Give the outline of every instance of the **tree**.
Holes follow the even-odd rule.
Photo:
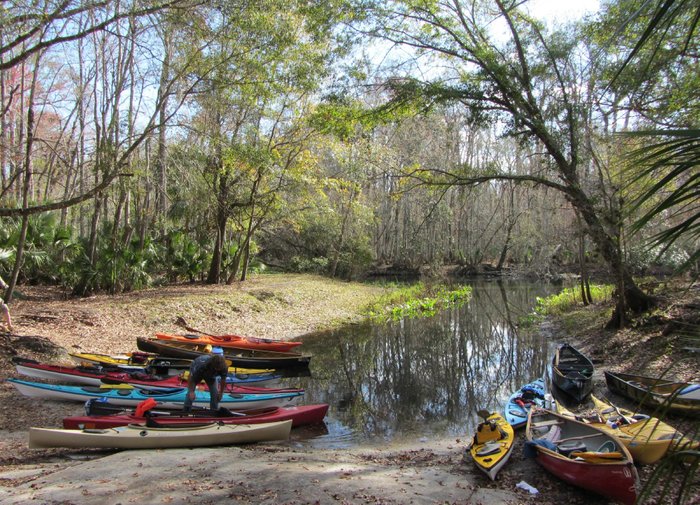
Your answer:
[[[511,180],[552,188],[562,193],[586,223],[590,236],[613,273],[619,276],[621,285],[618,318],[622,321],[625,305],[635,312],[641,312],[651,307],[654,301],[637,286],[622,258],[621,249],[614,232],[595,204],[595,196],[586,187],[584,177],[588,167],[581,140],[582,125],[586,119],[586,104],[581,92],[581,66],[576,65],[576,58],[584,57],[574,39],[561,32],[549,34],[520,8],[520,3],[500,0],[494,2],[463,2],[456,0],[448,3],[396,1],[374,6],[375,25],[372,33],[391,42],[413,48],[419,56],[430,55],[451,66],[450,79],[422,81],[409,77],[387,83],[395,93],[394,98],[385,108],[397,108],[413,104],[422,107],[437,103],[461,103],[469,107],[475,119],[501,120],[508,133],[543,149],[541,169],[525,175],[514,174],[488,167],[457,166],[450,170],[426,168],[407,174],[427,184],[458,185],[475,185],[486,181]]]

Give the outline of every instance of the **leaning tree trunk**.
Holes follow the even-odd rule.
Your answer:
[[[655,298],[643,292],[637,285],[622,258],[619,246],[603,226],[591,202],[580,189],[572,189],[568,194],[571,203],[580,213],[587,225],[591,237],[603,257],[610,266],[612,273],[616,275],[618,280],[618,306],[611,322],[620,325],[624,320],[624,315],[628,309],[635,314],[639,314],[648,310],[654,306],[656,302]]]

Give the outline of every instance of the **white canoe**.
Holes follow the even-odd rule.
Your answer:
[[[288,439],[292,424],[292,420],[249,425],[211,424],[197,427],[175,428],[152,428],[139,425],[131,425],[108,429],[94,429],[74,430],[31,427],[29,434],[29,448],[63,447],[74,448],[107,448],[130,449],[179,448],[240,444]]]

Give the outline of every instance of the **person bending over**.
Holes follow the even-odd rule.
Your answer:
[[[2,297],[5,295],[0,295],[0,316],[5,323],[4,328],[9,332],[13,332],[14,330],[8,306],[7,305]],[[0,276],[0,289],[5,290],[9,287]]]
[[[187,388],[187,393],[184,405],[184,409],[187,413],[191,410],[192,404],[195,398],[195,390],[198,384],[203,381],[207,384],[210,395],[210,408],[213,410],[218,410],[218,405],[224,393],[228,371],[228,365],[224,357],[223,350],[219,347],[214,347],[210,355],[203,355],[194,359],[190,367]]]

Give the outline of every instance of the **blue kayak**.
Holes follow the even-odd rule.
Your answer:
[[[510,396],[504,408],[505,418],[514,429],[524,426],[527,421],[529,411],[533,404],[541,407],[545,407],[545,385],[544,380],[540,378],[521,387]]]
[[[33,398],[56,400],[84,402],[92,398],[105,398],[116,405],[135,406],[144,400],[151,399],[157,401],[159,406],[166,408],[182,408],[187,392],[187,388],[173,388],[166,390],[152,390],[140,388],[109,388],[86,386],[74,386],[40,383],[15,379],[6,379],[11,383],[25,396]],[[291,405],[304,394],[303,391],[263,394],[238,394],[224,393],[218,406],[240,410]],[[209,407],[210,396],[208,391],[196,390],[193,406],[204,407]]]

